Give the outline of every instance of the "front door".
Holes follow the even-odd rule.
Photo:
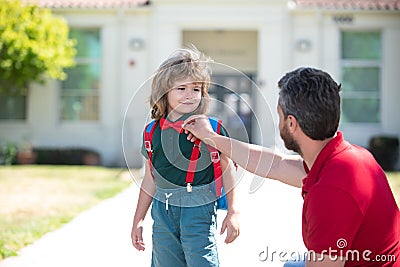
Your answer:
[[[252,140],[252,125],[254,118],[254,107],[252,97],[252,90],[253,86],[252,79],[253,75],[235,74],[213,74],[211,85],[209,89],[210,99],[211,97],[209,112],[210,115],[220,118],[223,122],[223,126],[227,129],[229,136],[242,141],[251,142]]]
[[[214,60],[214,64],[211,64],[212,72],[212,83],[209,90],[212,100],[210,104],[209,114],[223,120],[224,125],[231,137],[244,141],[249,142],[253,140],[252,136],[258,133],[253,133],[253,126],[255,115],[253,114],[255,102],[253,98],[257,95],[254,90],[254,85],[252,81],[256,79],[258,60],[258,34],[257,30],[247,30],[222,29],[218,30],[183,30],[182,35],[182,42],[183,46],[193,43],[196,47]]]

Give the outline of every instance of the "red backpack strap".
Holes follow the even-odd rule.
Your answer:
[[[202,140],[198,139],[194,142],[191,155],[187,173],[186,175],[186,179],[187,191],[190,192],[192,191],[192,184],[194,180],[195,170],[196,172],[196,167],[198,159],[200,152],[201,141]]]
[[[152,140],[154,133],[155,130],[158,123],[158,121],[154,120],[151,121],[151,122],[146,125],[144,132],[144,142],[145,148],[147,152],[149,160],[150,166],[150,170],[152,174],[152,157],[153,153],[152,144]]]
[[[192,188],[192,184],[194,180],[194,177],[197,163],[200,152],[201,140],[197,139],[194,143],[190,160],[186,177],[187,192],[191,192]],[[222,186],[222,179],[218,179],[222,178],[222,170],[220,164],[220,160],[219,153],[216,149],[212,147],[207,145],[214,168],[214,177],[220,177],[217,179],[215,179],[216,183],[217,193],[217,197],[221,196]],[[219,121],[213,118],[212,123],[213,130],[220,134],[221,125],[222,121]],[[210,121],[211,123],[211,118]]]
[[[207,145],[208,150],[210,153],[210,157],[213,164],[214,172],[214,177],[216,189],[216,195],[218,199],[222,194],[223,183],[222,174],[222,169],[220,163],[220,155],[218,150],[211,146]],[[196,172],[196,167],[200,151],[201,142],[198,138],[194,143],[190,160],[186,177],[187,192],[191,192],[192,188],[192,184],[194,180],[195,170]],[[222,121],[213,118],[209,118],[212,127],[215,132],[219,134],[221,133],[221,129]]]
[[[219,197],[222,195],[223,180],[222,177],[222,169],[220,163],[220,156],[219,151],[214,148],[214,147],[207,145],[208,149],[210,152],[211,161],[212,161],[214,169],[214,177],[216,189],[216,196]]]
[[[216,196],[219,197],[222,195],[223,182],[222,175],[222,169],[220,163],[220,156],[219,151],[215,148],[209,145],[207,145],[207,147],[210,153],[211,160],[213,164],[214,170],[214,177],[216,189]],[[221,134],[221,129],[222,121],[211,117],[209,119],[211,125],[213,129],[217,134]]]

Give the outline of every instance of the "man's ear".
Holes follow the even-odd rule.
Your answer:
[[[292,115],[288,115],[287,119],[288,121],[288,125],[290,132],[294,132],[296,130],[297,126],[297,119]]]

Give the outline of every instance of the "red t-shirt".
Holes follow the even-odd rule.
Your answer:
[[[315,253],[310,254],[311,260],[316,253],[330,256],[334,259],[339,256],[347,257],[346,266],[400,266],[399,226],[400,220],[400,214],[387,180],[386,175],[370,153],[366,149],[350,144],[343,140],[342,133],[338,132],[337,136],[330,141],[319,154],[311,169],[303,180],[303,189],[302,193],[304,198],[302,225],[303,239],[308,250]]]

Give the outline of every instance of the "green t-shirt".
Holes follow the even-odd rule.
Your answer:
[[[186,176],[191,155],[194,144],[186,139],[187,135],[184,133],[179,133],[175,130],[171,128],[162,131],[157,123],[152,140],[152,145],[153,153],[152,157],[153,175],[157,186],[165,189],[175,188],[178,186],[186,186]],[[214,178],[214,168],[211,161],[210,154],[205,144],[201,142],[199,158],[197,162],[193,185],[199,185],[211,183]],[[144,138],[143,140],[141,153],[148,159],[148,155],[144,145]],[[226,130],[221,126],[221,135],[227,136]],[[185,120],[190,115],[185,115],[178,120]]]

